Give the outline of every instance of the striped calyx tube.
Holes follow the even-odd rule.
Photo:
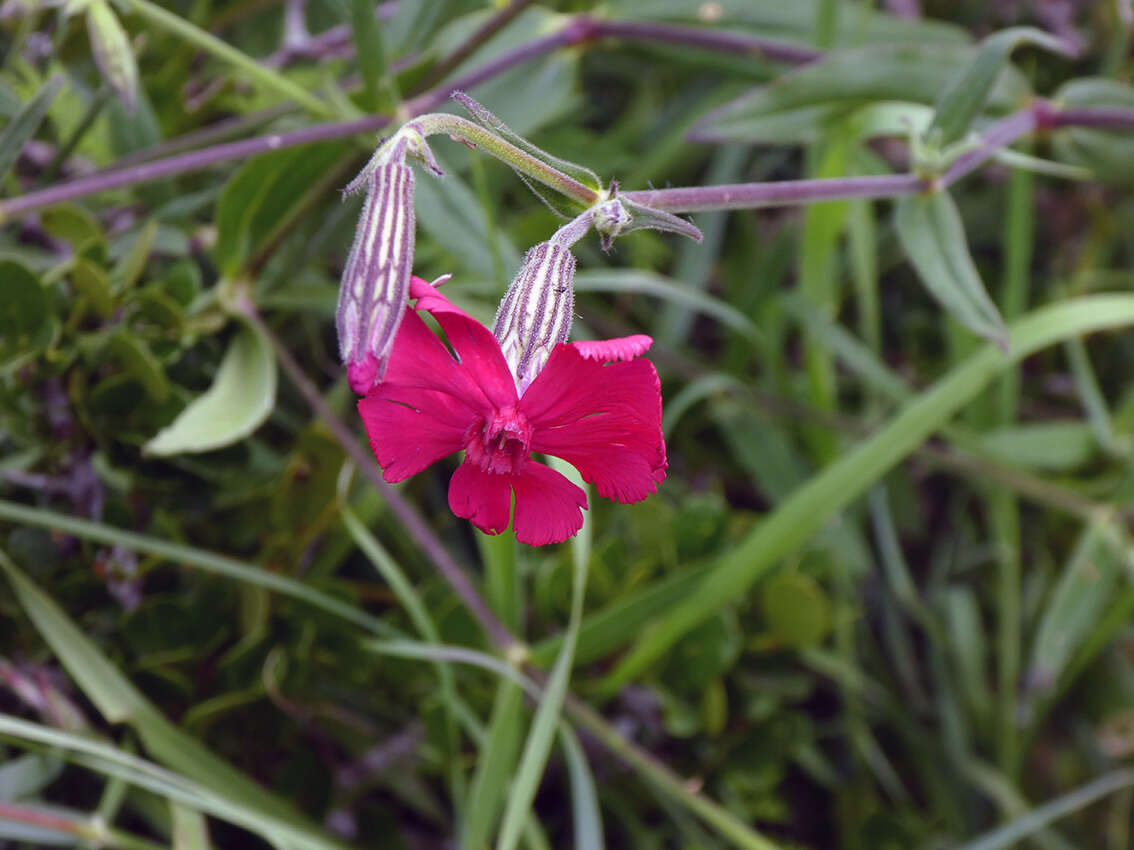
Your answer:
[[[344,267],[336,315],[340,352],[351,388],[363,396],[384,376],[389,354],[406,308],[415,244],[414,175],[406,161],[407,155],[419,156],[431,170],[440,173],[421,136],[411,128],[404,128],[381,147],[363,171],[346,189],[346,194],[365,188],[366,195],[353,244]]]
[[[573,318],[574,302],[573,286],[576,261],[569,248],[590,229],[593,212],[588,211],[560,229],[551,239],[533,247],[527,252],[520,270],[510,285],[496,315],[494,332],[514,377],[518,392],[522,395],[547,362],[555,345],[567,342]]]

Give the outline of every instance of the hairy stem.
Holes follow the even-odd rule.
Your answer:
[[[927,188],[926,181],[915,175],[891,175],[859,177],[792,180],[761,183],[728,184],[716,186],[678,188],[625,192],[621,195],[642,205],[671,212],[690,212],[809,204],[819,201],[894,197],[919,193]]]
[[[599,201],[599,194],[595,191],[475,123],[461,117],[443,113],[433,113],[414,120],[411,125],[419,130],[423,136],[446,134],[456,139],[476,146],[526,175],[587,206]]]

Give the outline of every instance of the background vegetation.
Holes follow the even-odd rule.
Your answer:
[[[628,189],[907,173],[912,155],[894,101],[932,106],[974,62],[976,41],[1011,25],[1039,26],[1070,56],[1025,43],[1000,73],[975,128],[1048,96],[1067,106],[1133,108],[1130,2],[897,2],[629,0],[495,4],[465,0],[384,3],[250,0],[49,4],[9,0],[0,11],[0,179],[0,846],[114,846],[127,848],[526,847],[1129,848],[1134,801],[1134,549],[1134,333],[1134,131],[1043,125],[1015,148],[1045,161],[994,162],[952,188],[979,279],[967,291],[960,231],[921,254],[887,199],[695,213],[703,244],[640,230],[604,255],[593,236],[578,244],[577,337],[650,333],[664,393],[670,476],[657,495],[631,508],[596,499],[576,543],[537,550],[478,534],[446,509],[446,463],[396,488],[379,488],[336,352],[331,315],[360,203],[337,194],[372,152],[385,115],[442,109],[452,87],[466,88],[520,134]],[[454,274],[448,295],[487,321],[527,247],[548,237],[560,221],[503,165],[437,137],[445,179],[417,174],[418,275]]]

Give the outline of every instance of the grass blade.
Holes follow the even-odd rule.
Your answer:
[[[581,622],[589,559],[590,537],[589,522],[585,521],[583,529],[573,542],[574,566],[573,596],[570,618],[562,646],[539,703],[505,810],[496,850],[515,850],[544,772],[566,696]],[[574,483],[585,486],[576,472],[565,464],[555,463],[558,471],[569,474]]]
[[[972,841],[959,846],[954,850],[1000,850],[1014,846],[1017,842],[1037,832],[1052,822],[1076,811],[1103,797],[1134,784],[1134,770],[1119,770],[1106,774],[1077,789],[1036,808],[1029,813]]]
[[[0,184],[4,181],[24,146],[35,134],[47,113],[52,102],[63,86],[64,78],[60,73],[48,80],[0,132]]]

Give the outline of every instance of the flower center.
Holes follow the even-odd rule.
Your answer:
[[[530,455],[531,427],[526,418],[513,407],[508,407],[495,413],[492,419],[479,421],[471,426],[466,434],[466,458],[485,471],[497,474],[519,474]]]

